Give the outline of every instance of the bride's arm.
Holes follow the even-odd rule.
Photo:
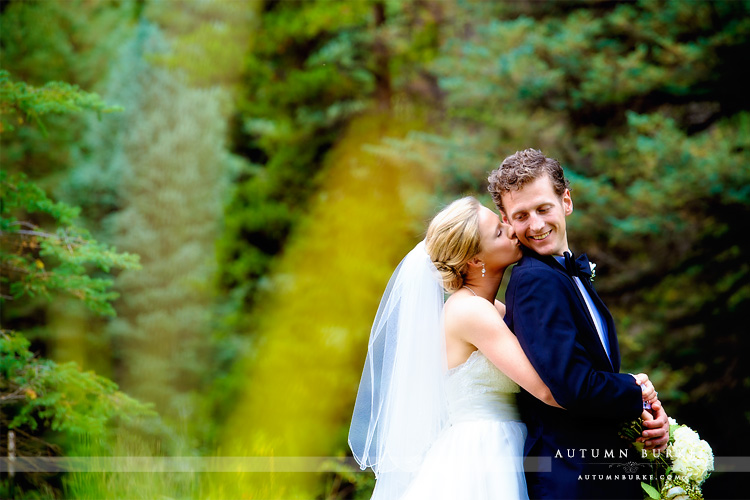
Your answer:
[[[562,408],[555,400],[550,390],[537,373],[523,351],[517,339],[504,322],[496,308],[485,300],[477,298],[467,298],[446,320],[446,331],[477,347],[494,365],[515,382],[535,397],[548,405]]]

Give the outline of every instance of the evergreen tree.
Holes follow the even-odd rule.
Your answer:
[[[64,293],[81,301],[93,312],[103,315],[114,315],[110,302],[118,296],[110,290],[113,279],[92,273],[92,267],[107,273],[114,269],[138,269],[137,256],[118,253],[112,248],[93,239],[87,231],[76,224],[79,209],[49,199],[42,189],[22,174],[10,174],[3,169],[0,174],[0,370],[0,454],[31,457],[57,455],[67,451],[47,436],[53,431],[69,437],[103,435],[111,423],[153,414],[147,407],[119,391],[115,383],[92,372],[85,372],[74,363],[57,363],[31,352],[31,342],[21,330],[26,322],[23,313],[17,314],[23,303],[38,297],[49,299]],[[39,122],[48,114],[77,112],[84,109],[109,110],[97,95],[84,92],[66,83],[51,82],[39,88],[20,82],[13,82],[7,71],[0,71],[0,135],[19,133],[18,123]],[[55,496],[57,483],[53,474],[26,474],[17,476],[12,473],[0,480],[0,493],[3,497],[22,498],[31,489],[44,496]]]
[[[34,2],[14,1],[5,3],[0,13],[0,58],[3,68],[13,73],[17,79],[39,87],[49,81],[61,81],[91,91],[102,90],[97,87],[107,72],[108,63],[119,46],[129,35],[139,7],[138,1],[126,0],[115,2],[92,2],[83,0]],[[49,116],[46,121],[56,132],[48,136],[42,127],[27,127],[10,137],[3,137],[3,146],[0,150],[0,161],[6,168],[24,172],[44,187],[55,188],[58,180],[77,160],[71,156],[71,147],[81,139],[88,116],[76,113]]]
[[[223,3],[193,1],[181,3],[177,11],[173,4],[157,2],[148,4],[132,37],[123,45],[115,59],[110,63],[111,71],[102,86],[104,95],[113,102],[132,103],[117,118],[104,121],[89,120],[86,138],[75,151],[78,162],[61,190],[90,214],[89,226],[106,241],[116,241],[114,221],[120,217],[119,212],[127,201],[121,190],[123,174],[131,168],[125,145],[132,130],[157,111],[140,106],[145,82],[153,81],[153,71],[158,67],[186,77],[182,83],[192,88],[199,86],[206,89],[204,97],[210,101],[210,119],[218,119],[213,107],[218,107],[221,121],[228,122],[252,23],[253,5],[235,2]],[[203,343],[211,341],[212,346],[202,345],[205,353],[200,371],[202,375],[200,390],[211,396],[200,399],[207,407],[226,397],[226,392],[207,390],[216,378],[225,378],[225,371],[236,356],[239,349],[235,332],[227,329],[214,333],[214,325],[204,321]],[[223,183],[230,172],[239,172],[243,168],[241,159],[223,150],[225,142],[220,131],[223,125],[213,124],[217,133],[209,136],[219,141],[216,154],[224,159],[217,164]],[[215,314],[211,296],[212,276],[209,272],[201,280],[205,320]],[[207,438],[219,425],[218,419],[200,426],[202,438]],[[118,350],[121,343],[115,342],[105,357],[122,358]],[[223,205],[227,196],[221,197],[224,185],[215,192],[215,202]],[[213,254],[207,238],[203,243],[207,262]],[[209,179],[205,179],[204,187],[210,190],[218,187]],[[207,211],[217,218],[213,223],[218,227],[221,212]],[[99,350],[95,343],[89,342],[90,349]],[[116,327],[107,329],[110,333],[117,331]],[[158,21],[159,26],[146,20]]]
[[[121,112],[104,120],[93,117],[86,121],[86,132],[83,138],[72,150],[76,165],[58,188],[62,196],[82,207],[88,216],[87,221],[93,231],[107,241],[112,241],[111,226],[106,219],[120,209],[119,188],[127,161],[123,147],[124,138],[131,126],[139,122],[141,109],[137,105],[143,90],[141,80],[153,68],[143,55],[147,53],[162,53],[167,50],[166,42],[155,25],[140,21],[129,40],[120,47],[110,65],[109,75],[101,82],[102,93],[109,101],[129,104]]]
[[[51,80],[62,80],[72,87],[101,91],[100,85],[119,46],[130,34],[139,9],[139,2],[132,0],[113,2],[92,2],[85,0],[26,2],[19,1],[3,2],[0,12],[0,56],[3,67],[9,70],[18,78],[41,89],[43,84]],[[80,224],[90,230],[96,240],[109,241],[91,221],[101,218],[99,207],[86,196],[71,196],[69,191],[59,186],[70,171],[75,171],[86,163],[85,155],[76,154],[90,122],[105,127],[120,120],[127,108],[127,104],[119,113],[56,113],[46,115],[40,125],[20,128],[17,133],[3,135],[0,150],[0,164],[10,172],[23,172],[38,185],[57,199],[82,208]],[[17,307],[14,314],[25,317],[27,324],[26,333],[42,351],[57,361],[75,360],[87,368],[111,376],[105,339],[100,333],[107,318],[91,314],[74,302],[62,297],[53,302],[29,301],[23,309]],[[109,103],[123,105],[121,101],[107,97]]]
[[[121,182],[118,191],[118,211],[112,216],[113,240],[120,248],[139,251],[144,270],[138,273],[124,272],[117,278],[117,288],[123,292],[123,299],[116,305],[120,316],[111,324],[110,331],[115,337],[119,376],[125,386],[144,399],[151,401],[170,416],[188,419],[197,408],[197,401],[192,398],[211,359],[209,313],[213,298],[210,287],[215,264],[214,243],[221,214],[227,157],[223,149],[224,129],[219,107],[219,91],[189,89],[178,73],[150,66],[134,76],[138,99],[122,134]],[[147,41],[145,47],[156,47]]]

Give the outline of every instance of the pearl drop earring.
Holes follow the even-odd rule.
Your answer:
[[[486,273],[486,270],[484,262],[482,265],[483,266],[482,269],[482,278],[484,278]]]

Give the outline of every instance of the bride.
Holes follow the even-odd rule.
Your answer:
[[[365,365],[355,406],[348,442],[361,468],[372,467],[378,478],[372,499],[527,499],[523,467],[523,448],[526,430],[518,415],[514,398],[520,387],[547,404],[560,407],[521,349],[516,338],[503,322],[505,305],[495,300],[505,269],[521,258],[521,247],[510,226],[502,223],[497,215],[470,196],[455,201],[435,216],[428,228],[426,236],[399,264],[385,291],[371,331]],[[654,401],[656,394],[646,375],[638,375],[645,401]],[[452,295],[444,302],[444,290]]]

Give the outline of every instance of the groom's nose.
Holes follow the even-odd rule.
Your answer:
[[[544,229],[545,224],[543,220],[535,214],[531,214],[529,217],[529,229],[533,232],[540,231]]]

